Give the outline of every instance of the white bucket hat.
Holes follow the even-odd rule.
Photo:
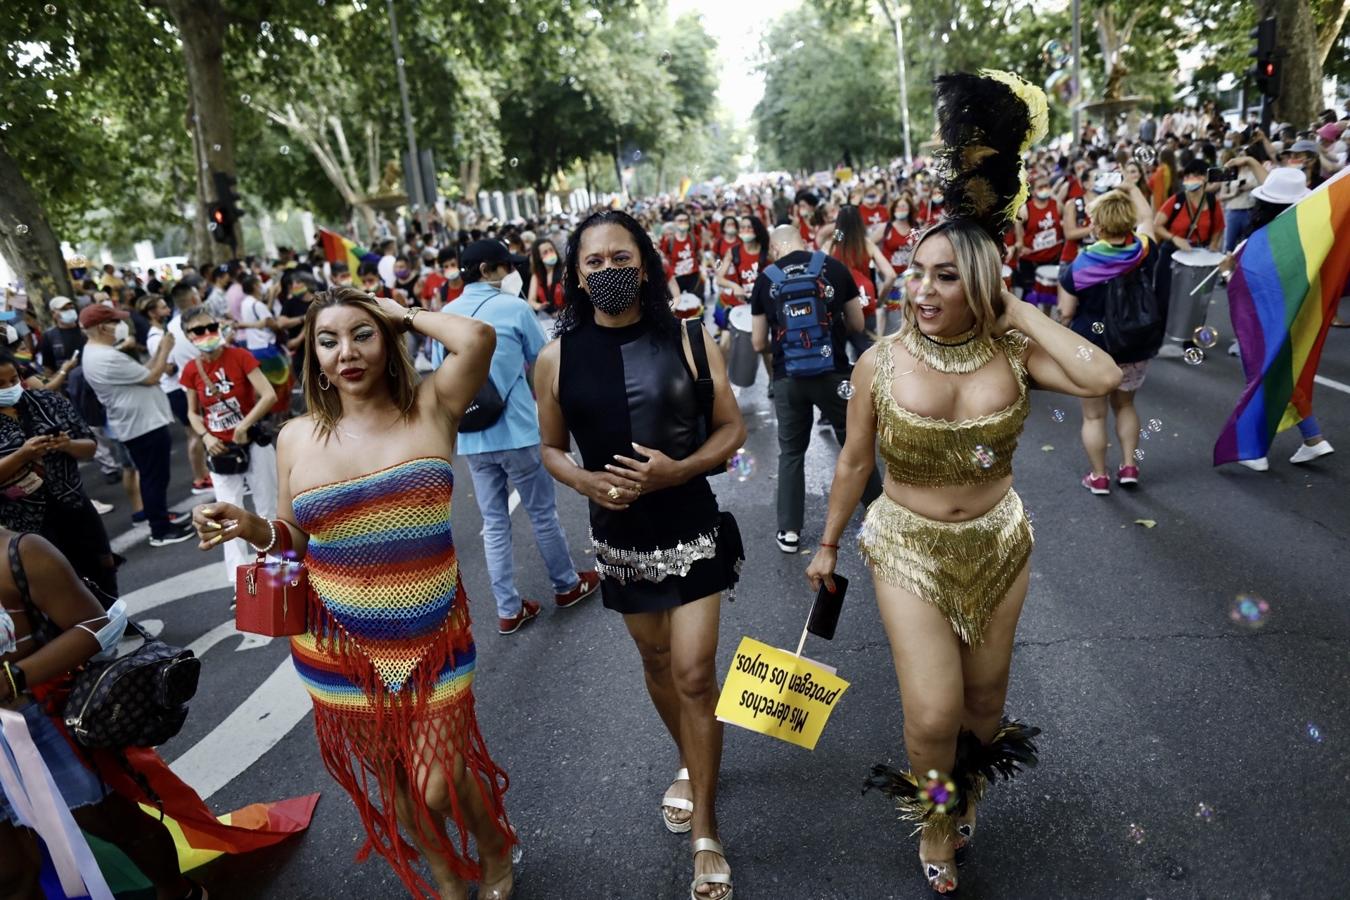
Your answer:
[[[1288,205],[1298,202],[1309,194],[1306,177],[1301,170],[1287,167],[1273,169],[1268,175],[1264,183],[1253,189],[1252,196],[1257,199],[1276,204]]]

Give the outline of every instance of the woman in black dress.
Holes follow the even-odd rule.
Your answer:
[[[695,876],[690,893],[697,900],[728,900],[732,893],[730,871],[717,836],[715,798],[723,731],[714,714],[718,693],[715,663],[721,592],[733,588],[744,555],[735,519],[719,510],[705,473],[724,464],[745,439],[746,431],[713,340],[696,324],[692,333],[672,314],[660,256],[639,224],[624,212],[607,210],[583,220],[568,243],[565,280],[566,305],[558,319],[558,337],[540,353],[535,378],[545,466],[557,480],[587,497],[604,606],[622,613],[643,660],[647,688],[680,753],[681,767],[660,811],[667,828],[676,833],[692,832]],[[695,387],[700,356],[713,384]],[[569,431],[580,449],[581,466],[568,457]]]

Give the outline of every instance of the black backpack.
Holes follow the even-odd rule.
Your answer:
[[[1141,265],[1122,276],[1112,279],[1104,284],[1104,331],[1100,339],[1101,345],[1117,363],[1139,362],[1154,357],[1164,340],[1165,320],[1150,278]]]

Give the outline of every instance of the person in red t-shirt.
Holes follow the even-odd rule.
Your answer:
[[[836,258],[848,268],[859,288],[859,297],[864,317],[864,333],[849,336],[849,340],[860,356],[871,344],[874,336],[878,336],[877,306],[878,288],[873,275],[873,268],[882,280],[880,296],[887,295],[895,281],[895,271],[874,242],[867,236],[858,207],[848,204],[840,208],[831,237],[822,242],[821,249]]]
[[[277,458],[269,437],[263,446],[250,437],[250,429],[264,419],[276,401],[275,393],[254,356],[245,349],[224,344],[219,323],[204,307],[182,322],[183,331],[200,354],[182,369],[179,379],[187,394],[189,422],[195,433],[203,437],[217,502],[242,505],[245,486],[251,487],[255,509],[267,521],[275,517],[277,502]],[[251,552],[243,539],[230,540],[224,547],[226,583],[234,586],[237,567],[245,563]],[[237,447],[247,453],[247,465],[227,465]]]
[[[887,210],[882,204],[881,190],[876,185],[869,185],[865,190],[859,210],[865,226],[869,228],[886,223],[888,219]]]
[[[1039,173],[1032,181],[1032,197],[1018,214],[1016,225],[1018,262],[1014,276],[1014,285],[1023,288],[1023,299],[1051,308],[1057,301],[1057,289],[1053,287],[1043,294],[1036,292],[1036,268],[1044,266],[1057,266],[1063,249],[1064,239],[1063,225],[1059,205],[1053,200],[1049,177]]]
[[[564,304],[563,269],[557,247],[550,239],[542,238],[536,241],[530,252],[531,279],[528,290],[527,301],[533,310],[552,316],[560,312]]]
[[[712,251],[718,260],[723,259],[726,255],[739,241],[739,224],[736,216],[729,215],[722,217],[720,231],[713,243]]]
[[[458,290],[453,290],[449,299],[454,299],[464,288],[459,276],[458,253],[454,247],[445,247],[440,250],[437,257],[437,270],[427,275],[422,282],[421,300],[424,307],[437,312],[446,301],[447,284]]]
[[[890,207],[890,220],[882,228],[874,229],[872,234],[882,254],[891,265],[895,273],[894,285],[885,297],[884,316],[878,317],[878,332],[882,334],[893,333],[901,325],[903,273],[907,270],[912,253],[913,245],[918,233],[913,224],[914,205],[912,197],[906,190],[893,200]]]
[[[691,218],[687,209],[681,208],[676,211],[673,221],[675,227],[674,234],[663,237],[660,248],[666,263],[666,272],[672,297],[687,292],[703,298],[703,284],[698,247],[690,232]]]
[[[807,250],[812,250],[816,248],[815,229],[820,224],[817,220],[817,213],[821,203],[820,198],[811,189],[802,189],[795,194],[794,207],[797,227]]]
[[[1207,167],[1204,159],[1194,159],[1183,168],[1181,177],[1182,191],[1166,200],[1156,213],[1154,220],[1154,229],[1158,239],[1159,255],[1154,274],[1154,289],[1161,309],[1168,309],[1171,293],[1172,257],[1175,252],[1203,248],[1217,252],[1220,248],[1225,224],[1222,208],[1213,194],[1207,191]]]

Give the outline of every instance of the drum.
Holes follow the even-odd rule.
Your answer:
[[[692,319],[701,317],[703,313],[703,304],[700,298],[693,294],[686,292],[680,294],[674,305],[674,312],[679,319]]]
[[[748,304],[731,308],[728,315],[731,334],[731,344],[728,359],[728,378],[734,386],[747,387],[753,384],[761,366],[760,355],[753,349],[752,334],[752,312]]]
[[[1023,299],[1038,306],[1056,306],[1058,296],[1057,292],[1059,265],[1045,265],[1036,267],[1034,275],[1034,284],[1032,290],[1028,292]]]
[[[1176,345],[1192,341],[1195,330],[1205,322],[1210,301],[1214,290],[1221,282],[1216,277],[1192,296],[1192,293],[1224,258],[1224,254],[1202,249],[1187,250],[1173,253],[1171,273],[1171,289],[1165,334],[1167,342]]]

